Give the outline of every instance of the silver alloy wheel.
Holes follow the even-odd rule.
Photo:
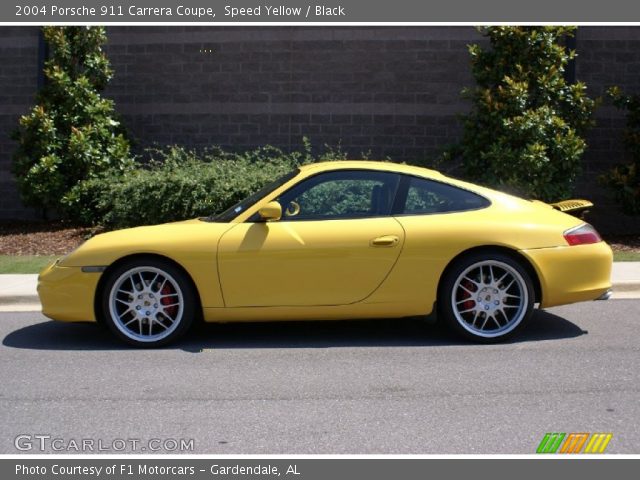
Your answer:
[[[184,303],[183,294],[177,281],[166,272],[156,267],[145,266],[130,269],[121,275],[114,283],[109,295],[109,311],[114,324],[124,335],[133,340],[141,342],[156,342],[165,338],[175,331],[182,319],[184,311]]]
[[[507,334],[516,328],[526,315],[529,300],[527,286],[523,278],[517,270],[508,264],[500,261],[492,260],[487,260],[475,263],[465,269],[457,278],[451,293],[451,300],[452,310],[457,321],[461,326],[473,335],[488,338],[493,338]]]

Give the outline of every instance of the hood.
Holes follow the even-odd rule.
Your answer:
[[[224,232],[233,227],[234,223],[215,223],[194,219],[158,225],[129,228],[100,234],[88,240],[77,249],[65,257],[60,262],[60,266],[84,266],[91,265],[102,266],[107,265],[124,256],[141,253],[158,254],[170,257],[175,253],[197,249],[209,249],[214,252],[220,237]]]

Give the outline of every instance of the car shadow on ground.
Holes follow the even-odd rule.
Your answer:
[[[197,353],[210,349],[263,348],[319,348],[342,347],[398,347],[415,346],[420,347],[470,345],[439,325],[429,324],[417,319],[388,319],[382,320],[291,322],[209,324],[198,325],[183,339],[165,348]],[[78,323],[74,324],[46,321],[16,330],[8,334],[2,341],[4,347],[45,350],[119,350],[131,348],[118,341],[107,329],[94,324]],[[536,311],[528,327],[509,343],[517,343],[574,338],[588,333],[576,325],[561,317],[545,311]]]

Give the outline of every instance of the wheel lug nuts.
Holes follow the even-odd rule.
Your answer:
[[[150,311],[146,311],[146,315],[150,315],[152,313]]]
[[[497,299],[494,303],[495,305],[499,305],[499,301]]]
[[[158,304],[154,304],[153,306],[154,308],[158,308]]]
[[[485,307],[485,310],[488,310],[489,308],[489,307],[487,304]]]
[[[141,306],[136,306],[136,310],[140,310],[141,308]]]
[[[140,295],[142,294],[138,295],[138,299],[142,299],[142,295]]]

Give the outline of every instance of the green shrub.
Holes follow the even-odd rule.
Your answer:
[[[609,173],[600,177],[600,181],[611,189],[615,199],[625,213],[636,215],[640,214],[640,95],[625,95],[616,87],[612,87],[608,92],[615,106],[626,111],[626,127],[624,133],[624,143],[632,158],[631,162],[614,167]]]
[[[469,46],[473,74],[478,86],[464,90],[464,95],[472,101],[472,111],[465,117],[463,139],[459,147],[466,175],[474,181],[546,201],[562,199],[571,194],[573,183],[580,171],[580,159],[587,145],[582,136],[590,125],[595,102],[586,96],[586,86],[580,82],[569,84],[564,77],[565,66],[576,55],[562,44],[562,38],[573,34],[574,27],[548,27],[499,26],[480,29],[490,40],[490,49],[485,49],[477,44]]]
[[[217,148],[207,150],[201,154],[176,146],[161,150],[150,151],[152,159],[142,167],[124,172],[112,172],[79,183],[65,199],[65,209],[74,211],[76,217],[84,224],[99,225],[108,229],[154,224],[219,213],[299,165],[315,161],[345,159],[346,155],[339,149],[327,149],[319,155],[313,156],[309,143],[305,139],[303,151],[287,153],[269,146],[242,153],[230,153]]]
[[[126,170],[131,164],[128,143],[122,132],[114,112],[112,101],[101,97],[100,93],[113,75],[101,46],[107,41],[104,27],[49,27],[43,28],[45,38],[50,47],[50,57],[47,61],[45,69],[46,85],[37,95],[36,105],[30,113],[21,117],[18,130],[13,134],[19,145],[14,156],[13,171],[16,176],[20,194],[25,204],[41,208],[46,215],[47,210],[59,210],[61,201],[76,184],[85,179],[94,177],[108,170]]]

